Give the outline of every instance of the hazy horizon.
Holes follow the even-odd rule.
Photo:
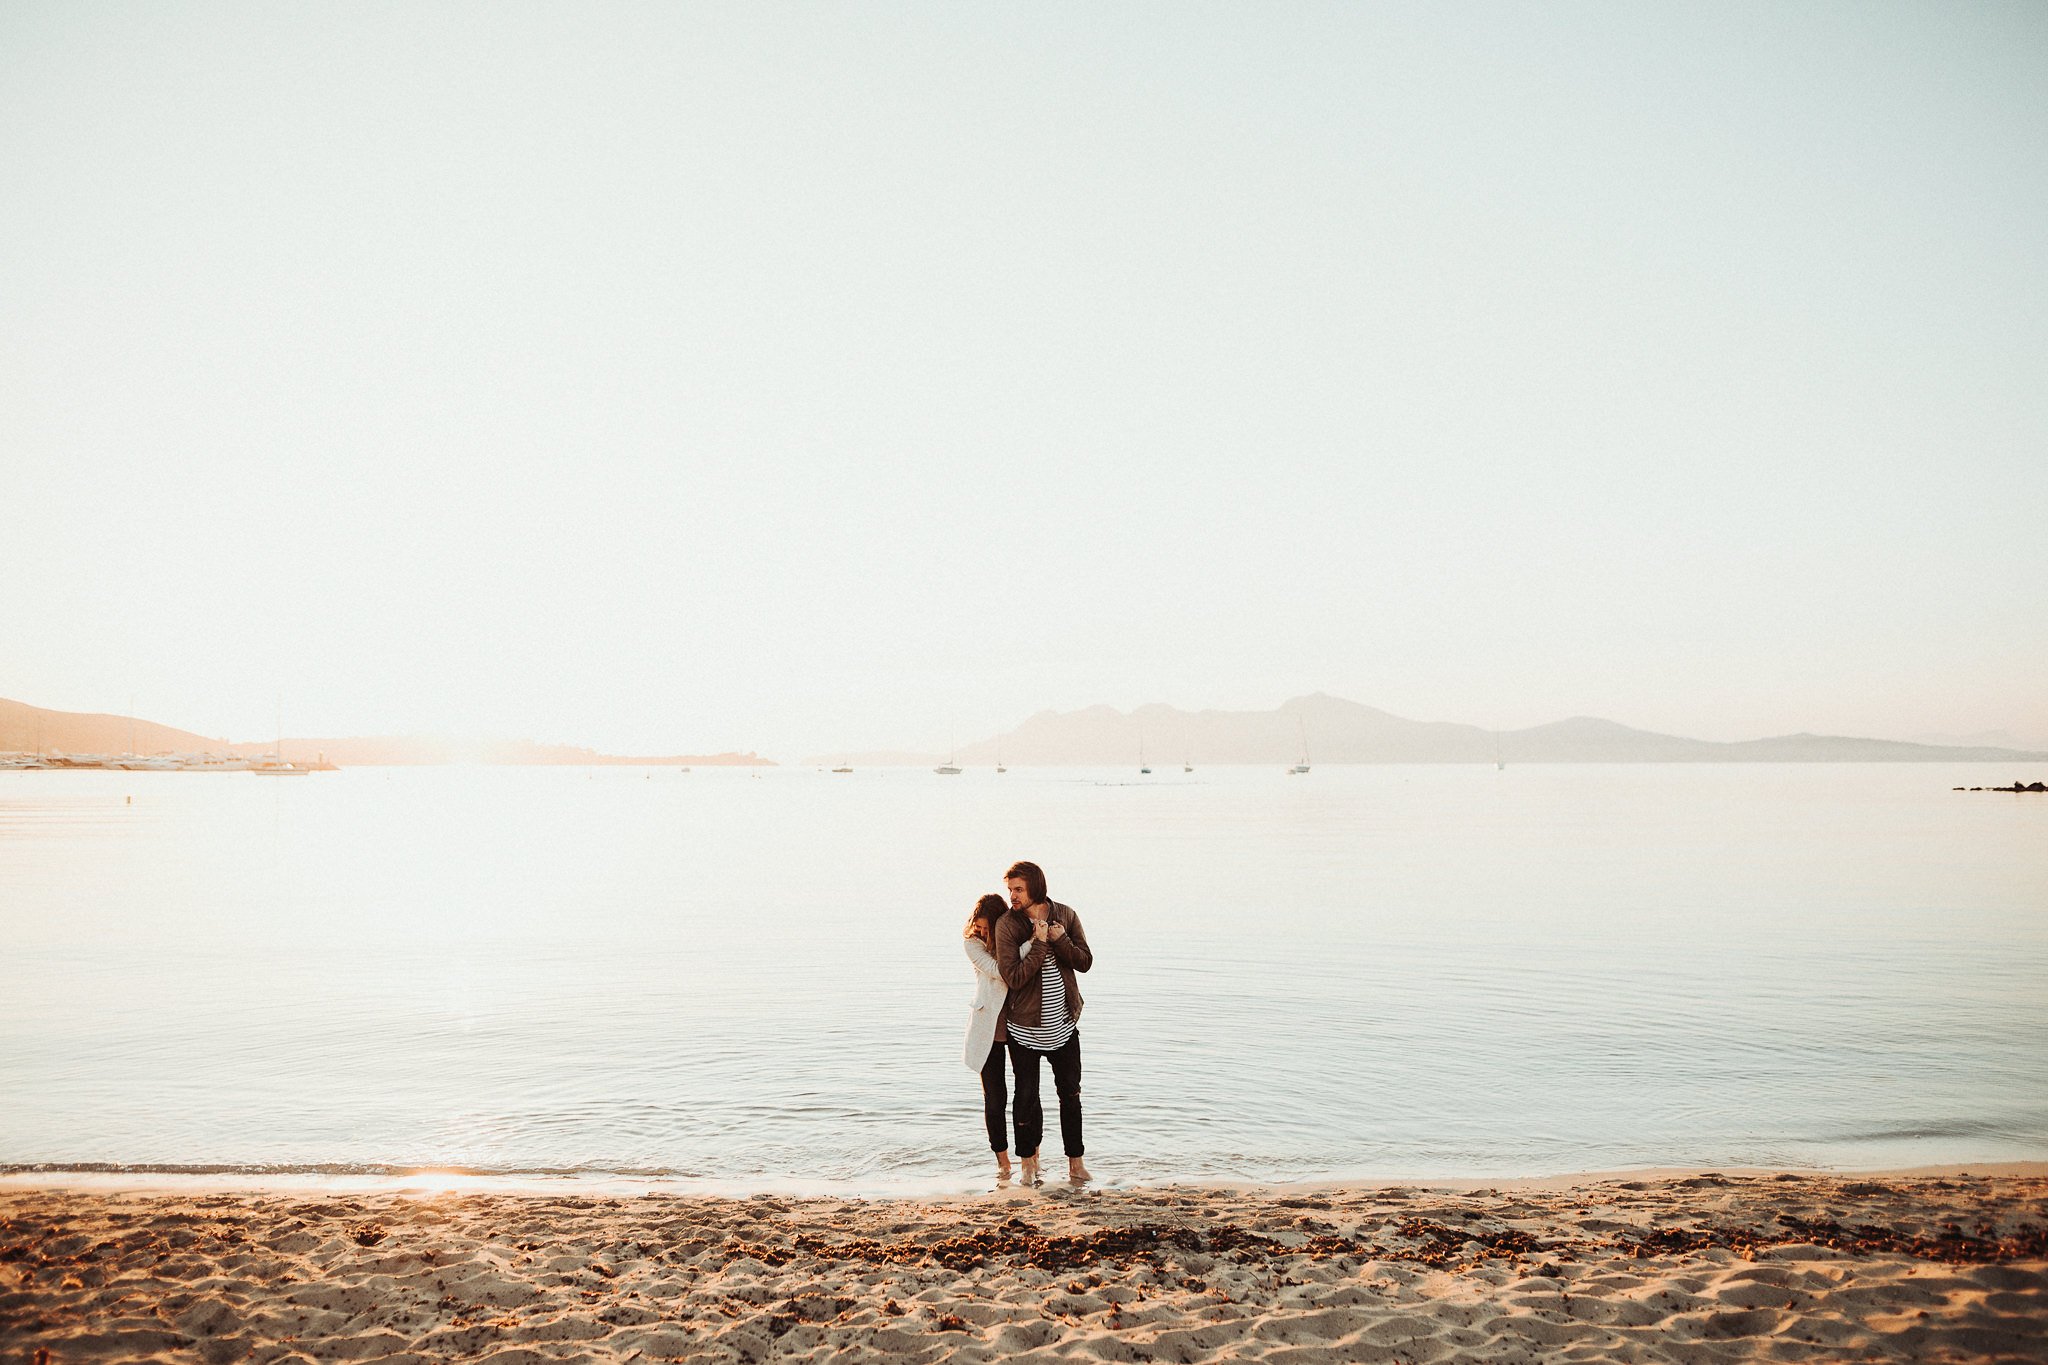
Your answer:
[[[12,5],[0,12],[0,422],[0,697],[246,739],[293,734],[485,733],[637,754],[932,749],[1089,704],[1259,710],[1319,690],[1408,717],[1516,729],[1579,714],[1706,740],[1800,733],[2048,737],[2048,389],[2047,11],[2027,5],[1285,7],[886,7]]]

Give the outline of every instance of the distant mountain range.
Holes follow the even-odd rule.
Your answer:
[[[1497,732],[1468,724],[1412,721],[1359,703],[1317,693],[1264,712],[1186,711],[1155,703],[1126,713],[1104,705],[1066,713],[1043,711],[1001,736],[963,747],[954,755],[962,766],[992,766],[997,759],[1016,766],[1135,766],[1142,742],[1149,763],[1161,770],[1181,763],[1287,765],[1300,758],[1304,741],[1314,764],[1413,763],[1572,763],[1669,762],[1884,762],[2043,761],[2048,752],[1984,745],[1951,746],[1812,734],[1798,734],[1735,742],[1715,742],[1654,733],[1595,718],[1578,717],[1530,728]],[[844,758],[855,766],[930,765],[949,755],[879,752],[816,756],[807,765],[831,765]]]
[[[1304,738],[1312,763],[1513,763],[1735,762],[2048,762],[2048,751],[1984,744],[1947,745],[1806,734],[1718,743],[1660,734],[1586,716],[1501,733],[1471,725],[1411,720],[1319,692],[1261,712],[1187,711],[1155,703],[1126,713],[1104,705],[1066,713],[1043,711],[1002,735],[960,748],[955,756],[965,766],[1065,766],[1135,766],[1141,751],[1161,771],[1185,761],[1200,765],[1288,765],[1300,758]],[[468,762],[513,765],[630,765],[775,766],[755,753],[625,756],[521,740],[463,740],[433,736],[285,738],[285,756],[305,761],[320,756],[341,767]],[[0,752],[99,754],[213,753],[251,758],[272,751],[272,740],[231,742],[123,716],[54,711],[0,699]],[[872,751],[806,758],[806,766],[835,766],[843,757],[857,766],[934,765],[948,754]]]
[[[340,766],[401,766],[463,762],[512,765],[774,766],[772,761],[750,753],[637,757],[609,755],[585,748],[517,740],[462,740],[432,736],[374,736],[321,738],[285,737],[282,748],[287,758],[309,761],[323,754],[327,762]],[[0,699],[0,752],[59,752],[71,754],[137,754],[208,753],[252,757],[273,751],[275,740],[237,742],[207,737],[144,720],[112,715],[54,711]]]

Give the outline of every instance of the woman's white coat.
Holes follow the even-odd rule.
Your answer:
[[[969,1014],[965,1043],[964,1060],[969,1069],[980,1072],[995,1041],[998,1022],[1008,993],[993,955],[977,938],[970,936],[964,939],[966,954],[975,971],[976,990]]]

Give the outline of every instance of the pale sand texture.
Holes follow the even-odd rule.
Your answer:
[[[1616,1180],[1509,1190],[1160,1188],[1076,1193],[1060,1187],[930,1201],[248,1191],[211,1194],[0,1189],[0,1362],[117,1360],[439,1360],[974,1361],[998,1359],[1153,1361],[1908,1360],[2048,1359],[2048,1178],[1836,1178],[1790,1175]]]

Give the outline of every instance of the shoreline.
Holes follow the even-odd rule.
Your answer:
[[[2035,1173],[1627,1172],[1447,1185],[1047,1187],[921,1198],[653,1193],[623,1199],[589,1187],[517,1192],[460,1188],[165,1190],[0,1185],[0,1358],[65,1362],[161,1357],[293,1363],[338,1357],[404,1363],[478,1358],[506,1365],[556,1360],[761,1362],[772,1358],[868,1362],[1012,1359],[1198,1362],[1261,1359],[1297,1365],[1507,1358],[1648,1361],[2035,1358],[2048,1329],[2048,1174]]]
[[[389,1167],[370,1169],[210,1167],[160,1163],[129,1165],[24,1163],[0,1169],[0,1192],[38,1190],[73,1193],[311,1194],[456,1193],[531,1197],[587,1195],[743,1199],[759,1197],[858,1201],[975,1199],[996,1192],[991,1172],[872,1182],[775,1177],[733,1179],[589,1171],[498,1172],[462,1167]],[[1283,1196],[1391,1189],[1462,1193],[1480,1191],[1558,1191],[1613,1181],[1666,1181],[1712,1176],[1754,1180],[1790,1176],[1821,1179],[1912,1180],[1977,1177],[2048,1180],[2048,1159],[1941,1163],[1907,1166],[1847,1167],[1650,1166],[1609,1168],[1522,1176],[1361,1174],[1293,1180],[1208,1177],[1180,1180],[1094,1180],[1086,1189],[1103,1192],[1202,1191]],[[1048,1178],[1044,1189],[1068,1188],[1064,1179]]]

